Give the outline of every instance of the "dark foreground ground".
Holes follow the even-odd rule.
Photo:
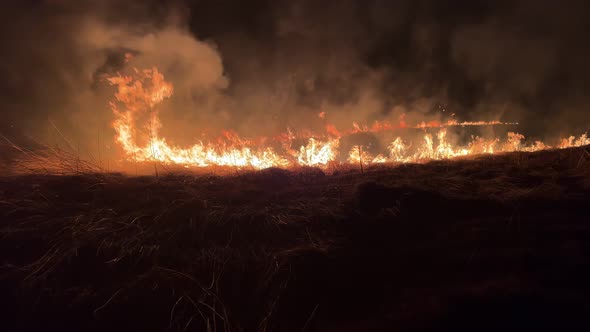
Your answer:
[[[587,147],[566,150],[481,157],[477,159],[365,169],[364,175],[355,169],[327,176],[315,169],[292,172],[273,170],[227,176],[191,176],[127,177],[119,175],[49,176],[32,175],[0,178],[0,328],[4,331],[367,331],[590,331],[590,154]]]

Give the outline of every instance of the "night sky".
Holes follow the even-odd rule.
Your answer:
[[[396,119],[402,112],[417,120],[435,118],[454,112],[459,120],[499,120],[520,122],[519,130],[534,137],[580,133],[590,129],[590,65],[589,21],[586,1],[425,1],[353,0],[325,1],[269,0],[237,1],[222,0],[192,1],[47,1],[7,1],[0,15],[2,47],[0,54],[0,104],[3,114],[0,131],[11,134],[32,132],[43,138],[50,119],[66,132],[83,140],[97,127],[108,135],[110,116],[107,103],[113,91],[103,80],[104,75],[125,70],[123,55],[127,51],[137,55],[139,65],[159,67],[176,86],[176,98],[167,105],[170,125],[192,123],[200,127],[229,127],[247,133],[248,128],[300,126],[323,109],[336,122],[356,120]],[[194,136],[189,135],[178,142],[190,141]]]

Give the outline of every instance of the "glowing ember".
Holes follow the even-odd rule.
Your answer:
[[[402,116],[398,125],[385,122],[375,122],[371,127],[354,123],[352,130],[342,131],[329,123],[325,125],[326,133],[319,135],[307,134],[307,143],[298,147],[292,147],[293,140],[302,135],[295,135],[290,131],[273,138],[281,143],[283,149],[277,150],[260,143],[245,139],[232,132],[225,132],[223,137],[212,142],[200,142],[185,148],[170,145],[165,138],[158,136],[161,126],[157,105],[173,95],[173,87],[156,68],[142,70],[135,70],[132,76],[115,76],[107,80],[117,87],[116,100],[110,103],[111,109],[115,117],[113,124],[116,134],[115,140],[120,144],[128,159],[139,162],[156,161],[167,164],[176,164],[201,167],[218,166],[251,167],[257,169],[273,167],[311,166],[326,167],[329,163],[338,161],[340,140],[343,136],[364,132],[376,133],[405,128],[429,129],[438,128],[436,136],[426,132],[421,143],[413,144],[406,142],[400,137],[395,138],[387,147],[388,155],[380,154],[373,156],[362,146],[356,145],[349,152],[345,162],[356,164],[365,164],[390,162],[397,163],[419,162],[427,160],[437,160],[477,154],[519,151],[535,151],[553,148],[540,140],[529,146],[524,143],[525,136],[510,131],[503,142],[498,139],[486,140],[480,137],[473,137],[466,146],[458,147],[450,143],[447,138],[448,127],[465,126],[483,126],[513,124],[494,121],[459,122],[452,120],[442,123],[434,121],[421,123],[413,126],[408,126]],[[590,145],[590,138],[585,134],[578,138],[571,136],[561,141],[555,148],[564,148]],[[325,112],[319,112],[318,117],[325,121]]]

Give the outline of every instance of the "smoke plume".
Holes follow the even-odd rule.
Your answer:
[[[199,1],[45,1],[9,2],[0,16],[3,51],[0,55],[0,104],[3,114],[0,132],[9,135],[28,135],[46,142],[62,144],[64,137],[84,151],[108,153],[113,150],[111,116],[108,105],[114,89],[103,81],[106,76],[136,68],[157,67],[174,86],[175,95],[162,105],[162,134],[176,144],[191,144],[205,133],[215,133],[222,129],[232,129],[243,135],[275,134],[289,128],[321,129],[325,120],[346,128],[353,122],[370,123],[375,120],[397,121],[404,113],[407,123],[449,118],[452,114],[460,120],[500,120],[520,123],[519,131],[539,138],[589,130],[590,120],[586,110],[590,101],[589,68],[586,64],[590,51],[585,35],[589,24],[584,14],[585,1],[574,0],[564,4],[529,1],[473,1],[465,2],[360,0],[318,1],[305,0]],[[318,119],[319,112],[325,112],[325,119]]]

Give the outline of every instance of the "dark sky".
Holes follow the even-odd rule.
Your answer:
[[[177,88],[175,99],[168,104],[169,123],[196,123],[198,127],[230,127],[247,132],[247,128],[301,126],[321,110],[326,110],[335,122],[395,119],[403,112],[415,119],[440,118],[442,109],[464,120],[495,119],[521,122],[520,131],[538,136],[585,132],[590,126],[590,68],[587,63],[590,56],[588,6],[585,1],[530,1],[344,0],[298,0],[104,1],[8,1],[1,14],[0,99],[4,119],[0,125],[0,131],[28,133],[47,130],[49,119],[85,141],[87,131],[104,131],[107,136],[110,117],[107,102],[113,90],[101,80],[102,75],[125,69],[121,55],[128,50],[138,54],[138,65],[157,65]]]

